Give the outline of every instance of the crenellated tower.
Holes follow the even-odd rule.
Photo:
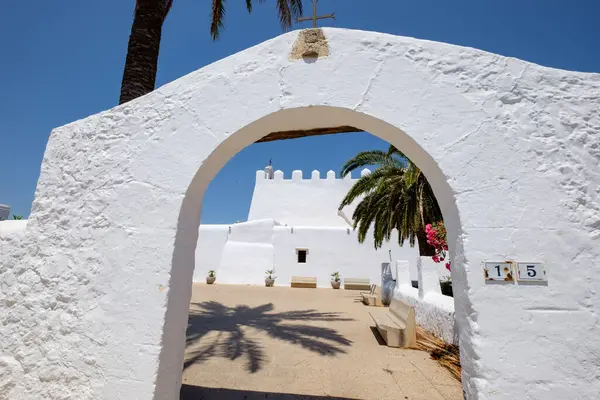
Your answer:
[[[256,181],[248,217],[248,221],[272,218],[283,225],[327,227],[349,227],[349,222],[356,204],[343,208],[342,213],[338,212],[339,204],[357,179],[352,178],[350,174],[343,178],[337,178],[335,171],[328,171],[322,179],[321,173],[316,170],[312,172],[310,178],[304,179],[302,170],[293,171],[290,179],[286,179],[283,172],[279,170],[272,172],[272,167],[268,166],[265,170],[259,170],[256,174]],[[371,172],[365,168],[361,173],[362,176]],[[267,170],[271,167],[272,178]]]

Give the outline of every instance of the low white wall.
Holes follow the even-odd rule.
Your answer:
[[[19,244],[24,236],[27,225],[27,220],[6,220],[4,221],[0,221],[0,260],[2,256],[10,257],[13,252],[20,251]],[[12,277],[6,277],[2,280],[2,284],[6,284],[14,279],[15,275],[10,276]],[[7,267],[0,261],[0,271]],[[2,296],[4,293],[0,289],[0,303],[2,300]],[[0,369],[0,376],[1,374],[1,367]],[[10,271],[9,274],[13,274]]]
[[[6,220],[4,221],[0,221],[0,239],[8,238],[13,236],[17,236],[21,235],[24,231],[27,225],[27,220]]]
[[[273,268],[273,228],[277,223],[272,219],[261,220],[228,225],[201,225],[195,256],[194,282],[204,282],[209,270],[216,270],[218,283],[241,284],[257,284],[264,283],[264,271]]]
[[[271,219],[256,221],[231,225],[231,232],[224,247],[220,265],[217,274],[217,279],[219,283],[238,284],[264,284],[265,271],[273,268],[273,229],[275,222]]]
[[[208,270],[213,269],[217,272],[217,282],[232,284],[264,284],[265,270],[274,268],[276,272],[276,285],[289,286],[293,275],[317,277],[318,287],[330,287],[331,273],[338,271],[342,277],[367,278],[373,283],[381,284],[381,263],[390,260],[389,250],[393,259],[415,259],[418,255],[418,250],[407,245],[402,247],[397,244],[395,237],[378,250],[374,249],[370,241],[363,244],[358,243],[356,232],[345,228],[331,228],[278,226],[274,220],[269,219],[230,225],[215,225],[201,226],[196,254],[194,282],[204,282]],[[306,263],[298,263],[297,248],[308,250]]]
[[[204,282],[209,270],[218,270],[220,265],[224,246],[228,239],[230,226],[226,225],[207,225],[201,224],[199,231],[199,236],[195,254],[194,282]]]
[[[458,331],[455,321],[454,299],[449,296],[442,295],[439,283],[441,271],[436,264],[432,263],[430,257],[411,258],[419,271],[418,277],[419,289],[412,288],[409,261],[396,261],[396,286],[394,292],[394,297],[407,302],[415,307],[415,317],[417,324],[447,342],[458,345]]]

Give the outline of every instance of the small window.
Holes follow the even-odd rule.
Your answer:
[[[306,263],[308,249],[297,249],[297,255],[298,263]]]

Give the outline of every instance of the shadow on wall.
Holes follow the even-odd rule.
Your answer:
[[[294,324],[289,322],[304,321],[353,321],[349,318],[342,318],[339,313],[326,313],[309,310],[273,313],[274,307],[272,303],[266,304],[253,308],[244,305],[229,307],[217,302],[212,301],[200,303],[192,303],[188,322],[186,346],[188,350],[183,370],[196,363],[201,363],[213,357],[222,357],[235,360],[243,356],[247,357],[247,369],[253,373],[260,369],[265,359],[264,349],[260,342],[250,337],[244,332],[244,328],[251,328],[261,331],[274,338],[294,344],[324,356],[331,356],[341,353],[345,353],[344,346],[349,346],[353,343],[333,329],[303,324]]]
[[[303,395],[269,392],[260,392],[218,388],[207,388],[187,385],[183,385],[180,394],[180,400],[195,400],[206,399],[217,400],[221,399],[226,400],[247,400],[251,399],[256,400],[261,399],[284,400],[354,400],[349,398],[326,396]]]

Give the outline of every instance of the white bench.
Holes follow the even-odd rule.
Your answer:
[[[356,278],[345,278],[344,281],[344,289],[347,290],[370,290],[371,288],[370,280],[368,279]]]
[[[417,343],[416,334],[416,328],[414,307],[399,299],[393,298],[389,310],[383,309],[375,309],[369,312],[375,324],[378,331],[384,339],[386,343],[389,347],[395,347],[416,348]]]
[[[317,286],[317,281],[316,277],[305,277],[293,276],[291,282],[291,287],[294,288],[316,288]]]
[[[366,305],[371,306],[382,306],[381,299],[381,289],[379,286],[372,284],[370,292],[362,292],[361,294],[362,298],[362,302]]]

